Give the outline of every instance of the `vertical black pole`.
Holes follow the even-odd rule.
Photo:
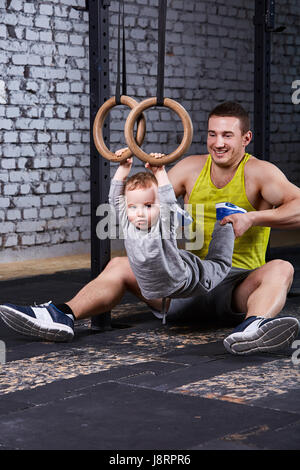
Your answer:
[[[268,30],[274,18],[274,12],[275,0],[255,0],[255,14],[254,18],[255,32],[254,88],[254,155],[259,158],[269,161],[270,157],[270,79],[271,57],[271,32]]]
[[[110,181],[110,166],[109,162],[100,156],[94,144],[93,135],[93,125],[96,114],[101,105],[109,98],[109,17],[108,12],[110,0],[89,0],[89,60],[90,82],[90,146],[91,210],[91,274],[92,278],[97,277],[105,267],[110,259],[110,239],[101,240],[97,237],[96,228],[99,219],[96,215],[97,207],[101,204],[108,203],[108,196]],[[92,318],[92,329],[101,330],[109,327],[110,323],[110,312],[108,312]],[[109,121],[104,126],[103,132],[105,141],[109,142]]]

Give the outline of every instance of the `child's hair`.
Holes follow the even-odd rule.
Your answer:
[[[127,179],[125,186],[125,190],[131,191],[140,188],[144,189],[147,188],[151,187],[152,184],[158,185],[156,177],[152,173],[148,172],[140,172],[133,175]]]

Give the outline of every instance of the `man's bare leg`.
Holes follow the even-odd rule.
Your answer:
[[[267,263],[250,274],[235,290],[233,294],[233,307],[236,312],[246,312],[246,318],[254,315],[269,318],[274,318],[281,311],[285,304],[287,295],[293,281],[294,268],[290,263],[282,260],[274,260]]]
[[[126,290],[130,291],[137,297],[155,308],[160,309],[161,304],[161,300],[146,301],[141,294],[138,284],[132,271],[127,257],[118,257],[112,259],[100,275],[85,286],[70,300],[66,303],[71,309],[76,319],[82,319],[103,313],[109,311],[120,302]]]
[[[236,288],[233,294],[233,307],[236,312],[246,312],[246,318],[234,331],[231,335],[224,339],[224,345],[227,350],[234,354],[245,355],[257,352],[274,352],[290,345],[298,334],[299,330],[299,323],[297,319],[292,317],[287,317],[275,318],[280,312],[285,304],[287,295],[292,283],[294,270],[291,264],[282,260],[273,260],[254,271]]]
[[[0,305],[0,315],[2,319],[9,327],[22,334],[52,341],[69,341],[73,339],[74,335],[74,319],[80,319],[103,313],[108,311],[118,304],[126,290],[129,290],[139,298],[155,308],[159,310],[161,303],[161,299],[156,299],[150,303],[143,298],[128,261],[127,257],[113,258],[100,275],[84,287],[68,302],[64,304],[54,304],[51,301],[40,305],[24,306],[9,304]]]

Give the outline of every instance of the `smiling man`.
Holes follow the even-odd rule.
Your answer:
[[[275,260],[265,263],[265,256],[271,228],[294,228],[300,226],[300,189],[290,183],[281,171],[271,163],[260,160],[245,152],[252,138],[248,114],[240,104],[233,102],[226,102],[216,107],[210,114],[208,120],[207,146],[209,154],[188,157],[177,164],[168,174],[177,196],[182,195],[186,203],[192,204],[192,212],[195,218],[197,204],[204,204],[204,242],[202,248],[195,253],[203,259],[206,255],[215,217],[214,210],[215,203],[229,201],[246,210],[244,214],[239,213],[227,216],[220,223],[233,223],[236,238],[231,271],[227,278],[208,295],[201,299],[189,299],[185,301],[172,301],[168,315],[177,315],[185,311],[212,312],[222,319],[230,318],[238,322],[243,319],[232,334],[224,340],[224,347],[233,354],[248,354],[258,351],[274,351],[289,345],[300,331],[298,321],[292,317],[275,318],[284,306],[293,278],[293,266],[284,260]]]
[[[196,227],[199,222],[197,218],[197,205],[204,205],[204,242],[201,249],[194,252],[203,260],[206,255],[216,219],[215,204],[229,202],[242,208],[244,212],[227,215],[220,224],[232,223],[236,237],[231,270],[226,278],[212,291],[203,295],[181,299],[171,299],[168,309],[168,318],[182,317],[194,311],[200,318],[205,313],[220,319],[234,321],[238,326],[224,341],[224,346],[230,353],[244,355],[262,351],[273,352],[290,345],[299,332],[299,323],[294,317],[277,317],[283,307],[293,279],[293,265],[283,260],[264,261],[271,227],[283,229],[300,227],[300,189],[291,183],[277,167],[245,152],[252,138],[248,115],[242,106],[233,102],[227,102],[216,107],[209,115],[207,140],[208,154],[189,156],[178,163],[167,173],[175,191],[176,197],[183,196],[185,203],[191,205]],[[142,296],[126,256],[112,259],[100,275],[80,290],[76,296],[64,304],[55,306],[52,302],[34,307],[25,307],[7,304],[0,306],[0,314],[6,323],[20,333],[56,341],[65,341],[74,337],[73,319],[80,319],[106,312],[118,304],[127,289],[146,302],[156,316],[161,317],[161,299],[147,301]]]

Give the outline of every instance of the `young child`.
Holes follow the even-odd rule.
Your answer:
[[[116,209],[124,235],[124,243],[131,267],[135,275],[142,294],[145,299],[161,299],[193,296],[201,292],[208,292],[218,285],[227,275],[231,267],[233,249],[235,237],[232,225],[228,224],[221,226],[219,221],[216,222],[212,236],[207,257],[203,260],[191,253],[177,247],[176,230],[178,225],[177,204],[175,194],[164,167],[154,167],[147,163],[146,167],[152,172],[141,172],[127,179],[132,165],[132,159],[128,159],[119,166],[111,183],[109,195],[109,201]],[[165,311],[162,317],[165,323]]]

